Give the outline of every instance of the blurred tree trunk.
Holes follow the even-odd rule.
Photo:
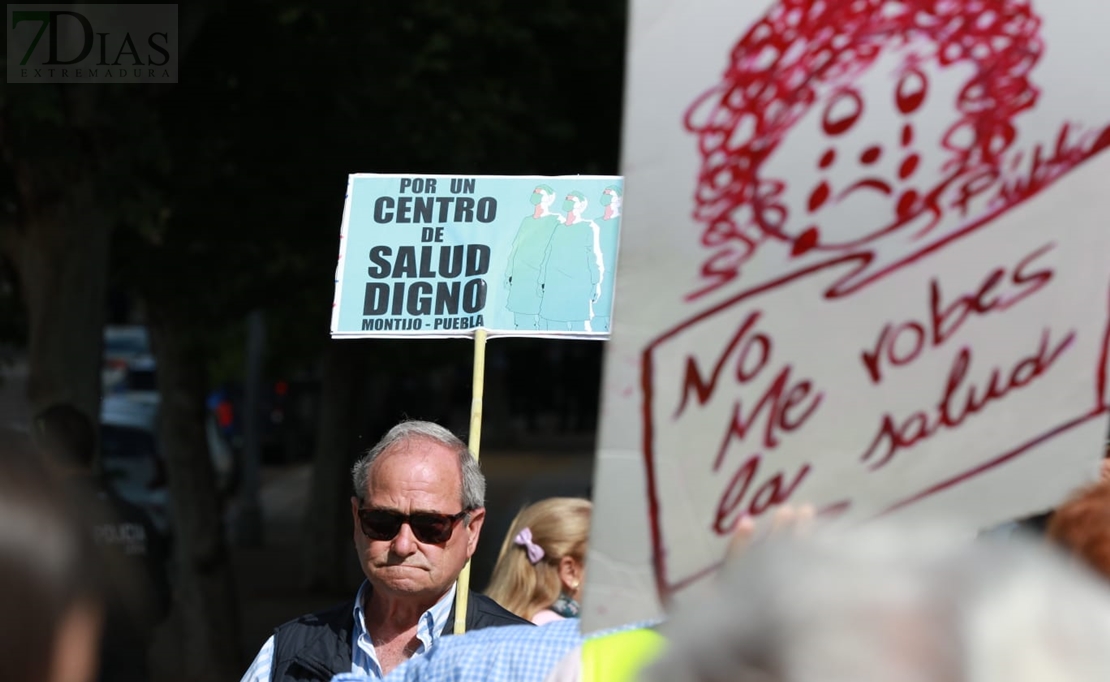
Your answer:
[[[306,509],[303,548],[305,586],[311,589],[340,590],[344,586],[346,558],[352,551],[350,509],[351,484],[350,469],[357,455],[356,448],[359,419],[359,404],[365,357],[364,342],[346,340],[328,341],[324,352],[319,420],[309,503]]]
[[[177,573],[173,619],[180,625],[182,662],[181,679],[208,681],[237,679],[242,673],[238,600],[234,575],[224,531],[221,507],[205,430],[205,359],[202,347],[196,340],[196,330],[170,310],[152,301],[148,306],[152,339],[157,360],[158,386],[161,398],[160,433],[171,499]]]
[[[135,177],[136,162],[159,147],[151,141],[149,92],[137,87],[51,85],[39,87],[0,86],[0,157],[14,181],[14,210],[7,208],[0,230],[0,251],[10,259],[18,274],[28,317],[28,399],[33,413],[59,401],[73,404],[99,425],[104,324],[106,319],[110,240],[114,222],[148,177]],[[195,2],[182,14],[178,60],[212,14],[221,10],[225,0]]]
[[[10,88],[0,98],[0,153],[12,184],[11,203],[6,206],[4,225],[0,227],[0,245],[17,272],[28,318],[28,398],[33,413],[55,402],[70,402],[99,424],[100,375],[106,306],[110,225],[97,182],[96,165],[99,149],[92,110],[99,104],[98,88],[70,90],[39,88],[23,88],[20,102],[36,114],[8,102]]]
[[[23,194],[26,212],[19,228],[8,233],[7,252],[19,275],[29,322],[28,357],[29,362],[28,393],[32,411],[36,412],[56,402],[70,402],[98,424],[104,323],[106,311],[109,229],[95,206],[91,184],[78,182],[65,196],[40,203],[34,197]]]

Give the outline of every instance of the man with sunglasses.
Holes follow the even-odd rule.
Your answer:
[[[355,545],[366,579],[353,601],[327,611],[307,615],[276,628],[243,678],[243,682],[283,682],[330,679],[340,673],[354,672],[371,679],[380,679],[405,660],[426,653],[441,636],[454,633],[455,581],[476,548],[484,518],[485,478],[467,446],[448,430],[431,422],[405,421],[393,428],[352,467],[354,494],[351,501]],[[528,623],[481,594],[471,591],[468,596],[466,630]]]

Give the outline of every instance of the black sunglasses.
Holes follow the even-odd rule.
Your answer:
[[[472,511],[465,509],[456,514],[451,515],[428,512],[420,512],[409,515],[394,511],[381,509],[360,509],[358,513],[362,532],[371,540],[388,541],[396,537],[402,525],[407,523],[418,541],[429,544],[440,544],[446,542],[451,536],[457,522]]]

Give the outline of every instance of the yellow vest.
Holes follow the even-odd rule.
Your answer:
[[[657,632],[649,627],[623,631],[604,636],[586,640],[582,648],[581,673],[581,682],[633,682],[640,671],[655,659],[661,650],[666,640]]]

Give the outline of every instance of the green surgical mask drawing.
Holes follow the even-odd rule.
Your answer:
[[[539,205],[543,201],[544,195],[539,192],[535,192],[531,195],[530,200],[532,205]]]
[[[613,194],[606,193],[601,196],[600,202],[603,206],[607,206],[611,204],[613,199]]]
[[[568,212],[573,210],[576,204],[572,199],[566,199],[563,204],[563,209]]]

